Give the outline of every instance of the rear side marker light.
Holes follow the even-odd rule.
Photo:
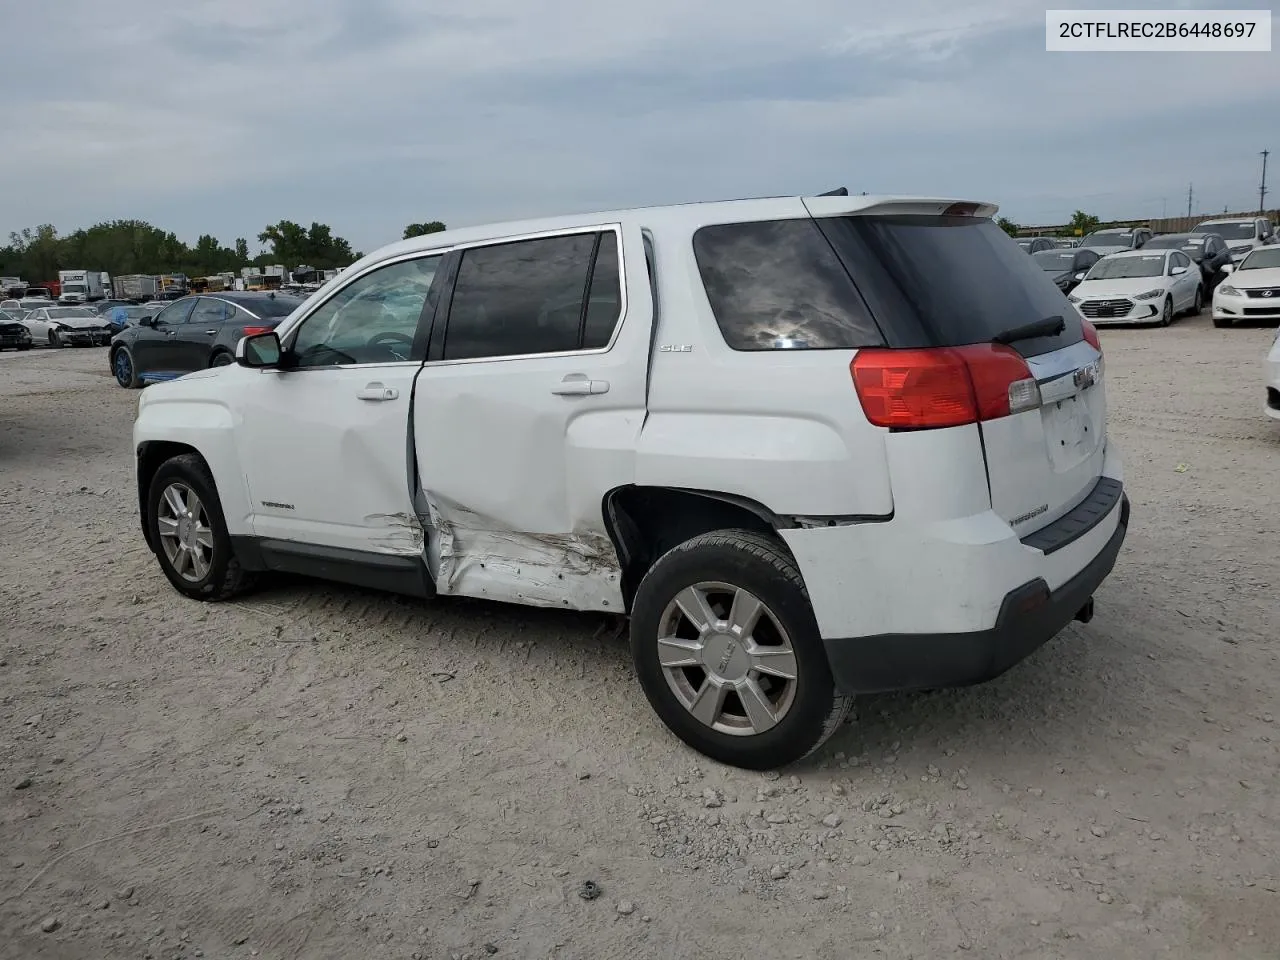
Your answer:
[[[994,344],[980,344],[950,348],[918,349],[865,348],[857,352],[850,366],[853,382],[865,415],[872,424],[893,429],[924,429],[950,427],[991,420],[1038,408],[1041,404],[1040,390],[1024,358],[1009,346]]]
[[[1081,318],[1083,338],[1101,354],[1102,348],[1096,327],[1087,319]]]
[[[273,328],[268,326],[245,326],[243,330],[242,336],[248,337],[270,332],[271,332]]]

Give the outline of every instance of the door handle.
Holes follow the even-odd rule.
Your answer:
[[[381,402],[395,400],[398,396],[398,389],[384,386],[381,382],[372,382],[356,393],[357,398],[368,401]]]
[[[563,396],[574,396],[597,395],[607,393],[610,386],[608,381],[588,379],[585,375],[577,374],[569,374],[551,390],[552,394]]]
[[[215,329],[209,329],[203,332],[208,335],[216,335],[218,331]]]

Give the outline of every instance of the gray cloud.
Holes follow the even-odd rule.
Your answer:
[[[192,239],[206,229],[228,242],[282,218],[324,221],[365,251],[396,238],[405,222],[441,218],[452,225],[625,205],[849,188],[990,198],[1020,222],[1061,221],[1079,206],[1106,217],[1184,211],[1187,181],[1194,181],[1205,212],[1256,203],[1259,150],[1267,146],[1280,63],[1270,54],[1049,54],[1044,51],[1043,11],[1016,0],[978,0],[964,7],[940,0],[902,0],[892,5],[804,0],[785,6],[763,0],[660,1],[614,6],[570,0],[542,6],[504,0],[203,0],[117,0],[108,19],[93,0],[62,0],[6,11],[7,35],[60,36],[56,52],[41,44],[7,46],[0,78],[10,116],[22,118],[0,151],[0,180],[8,189],[0,231],[48,221],[67,231],[105,218],[138,216]],[[61,30],[64,22],[104,23],[99,35]]]

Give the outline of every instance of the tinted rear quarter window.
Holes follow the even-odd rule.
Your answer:
[[[1066,327],[1060,335],[1019,341],[1011,345],[1024,356],[1034,356],[1065,347],[1084,339],[1079,317],[1047,273],[1020,249],[989,218],[891,215],[867,215],[819,218],[818,223],[858,288],[891,347],[954,346],[986,342],[1004,331],[1053,316],[1062,316]]]
[[[693,246],[701,278],[713,313],[726,344],[737,351],[762,351],[786,349],[847,349],[884,344],[883,338],[833,250],[812,219],[738,223],[703,227],[694,234]],[[1010,250],[1030,261],[1018,246],[1010,244]]]

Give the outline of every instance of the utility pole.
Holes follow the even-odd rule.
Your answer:
[[[1259,209],[1260,214],[1265,213],[1265,197],[1268,191],[1266,184],[1266,175],[1267,161],[1270,151],[1265,149],[1261,151],[1262,161],[1262,176],[1260,188]]]
[[[1189,183],[1187,206],[1187,217],[1190,218],[1192,214],[1193,185]]]

